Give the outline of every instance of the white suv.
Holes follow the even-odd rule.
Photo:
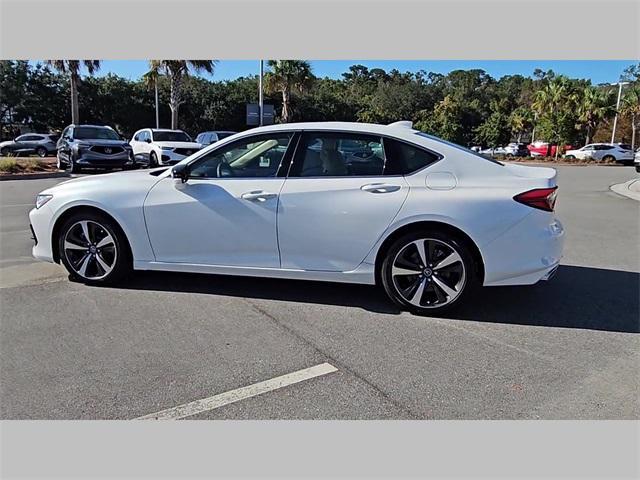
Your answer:
[[[566,158],[589,159],[600,161],[614,161],[622,163],[632,163],[634,155],[632,150],[627,149],[625,145],[618,144],[598,143],[586,145],[580,149],[568,150],[565,155]]]
[[[202,145],[192,141],[188,134],[181,130],[155,129],[148,128],[137,131],[130,142],[137,165],[139,164],[147,165],[152,168],[161,165],[173,165],[201,149]]]

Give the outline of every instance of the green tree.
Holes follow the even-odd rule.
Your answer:
[[[574,100],[577,105],[578,122],[577,127],[585,132],[585,145],[591,143],[592,137],[594,133],[602,121],[605,120],[615,114],[615,108],[611,90],[589,86],[579,92]]]
[[[0,94],[0,134],[3,139],[12,135],[8,130],[9,124],[16,120],[15,116],[18,110],[23,106],[29,79],[29,69],[28,62],[24,61],[12,61],[2,60],[0,63]]]
[[[71,103],[71,119],[73,124],[78,124],[80,121],[79,109],[78,88],[81,79],[80,74],[81,66],[84,66],[91,76],[100,68],[100,60],[47,60],[45,63],[64,75],[68,75],[70,83]]]
[[[509,116],[508,122],[512,133],[514,133],[518,142],[521,142],[524,134],[532,128],[534,120],[534,114],[530,107],[524,105],[516,108]]]
[[[171,111],[171,129],[178,129],[178,116],[180,106],[184,103],[183,90],[183,85],[185,77],[189,76],[190,69],[196,72],[205,72],[212,74],[214,73],[216,60],[151,60],[149,63],[150,72],[162,73],[168,77],[170,81],[170,97],[169,104]]]
[[[632,136],[631,144],[634,149],[636,146],[636,134],[639,127],[640,129],[640,81],[639,81],[629,86],[621,102],[621,114],[629,116],[631,120]],[[640,71],[640,64],[639,69]]]
[[[286,123],[290,122],[292,118],[291,105],[291,99],[292,91],[296,90],[303,94],[311,85],[315,79],[309,62],[300,60],[268,60],[268,67],[272,70],[265,75],[265,90],[270,93],[280,92],[282,96],[282,110],[281,119],[282,123]]]

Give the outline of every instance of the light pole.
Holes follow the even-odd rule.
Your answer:
[[[157,76],[154,81],[155,95],[155,106],[156,124],[156,128],[159,129],[160,128],[159,123],[159,109],[158,88],[158,81]]]
[[[618,114],[620,105],[622,88],[623,85],[626,85],[630,82],[618,82],[617,84],[619,88],[618,91],[617,101],[616,106],[616,111],[614,119],[613,127],[612,131],[611,142],[609,142],[613,144],[615,139],[615,135],[617,126]],[[615,84],[610,84],[613,85],[617,85]]]
[[[259,126],[263,126],[263,69],[263,60],[260,60],[260,64],[259,87]]]

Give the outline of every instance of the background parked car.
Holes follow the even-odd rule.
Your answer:
[[[209,145],[237,133],[232,131],[206,131],[198,134],[195,141],[203,146]]]
[[[524,143],[513,142],[508,144],[504,149],[507,156],[522,157],[529,156],[529,151]]]
[[[43,157],[56,152],[56,143],[59,136],[52,134],[48,134],[30,133],[19,136],[13,140],[0,143],[0,155],[5,156],[10,154],[23,155],[37,154],[38,156]]]
[[[557,145],[542,141],[537,141],[533,143],[528,145],[527,147],[531,156],[538,156],[551,157],[556,155]],[[565,145],[564,150],[565,152],[574,148],[572,145]]]
[[[505,147],[499,146],[498,147],[485,149],[481,150],[479,153],[483,155],[492,157],[500,155],[507,155],[507,151],[506,151]]]
[[[172,165],[201,149],[203,145],[193,142],[188,134],[180,130],[158,129],[145,128],[136,132],[130,142],[136,163],[147,165],[152,168],[161,165]]]
[[[630,147],[627,150],[626,145],[620,144],[595,143],[586,145],[580,149],[568,150],[565,155],[566,158],[591,159],[598,161],[614,161],[629,164],[633,163],[634,155]]]
[[[640,148],[638,148],[635,153],[634,159],[634,163],[636,171],[640,173]]]
[[[70,125],[65,128],[57,145],[58,149],[57,159],[58,169],[67,169],[75,173],[85,167],[107,169],[133,167],[134,163],[131,147],[127,143],[115,130],[108,126],[86,125]]]

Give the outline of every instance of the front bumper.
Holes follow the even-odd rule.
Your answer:
[[[173,151],[166,150],[162,150],[161,159],[161,165],[173,165],[183,160],[188,155],[182,155],[177,153]]]
[[[32,249],[32,254],[36,259],[54,263],[51,240],[53,213],[47,204],[38,209],[33,208],[29,213],[30,229],[35,243]]]
[[[128,150],[110,155],[102,154],[88,150],[84,150],[79,152],[75,163],[79,166],[83,167],[102,168],[116,168],[123,167],[134,164],[132,151]]]

